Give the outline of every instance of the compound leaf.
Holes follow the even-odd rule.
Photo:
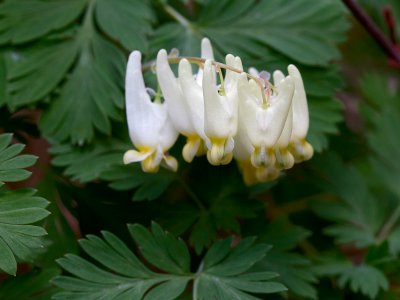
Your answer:
[[[59,0],[44,1],[34,0],[22,0],[17,3],[12,0],[7,0],[0,7],[0,44],[4,44],[10,42],[13,44],[19,44],[31,41],[55,30],[61,29],[69,24],[79,17],[86,5],[86,1],[80,0],[67,0],[69,1]]]
[[[6,182],[13,182],[20,181],[26,179],[30,176],[31,172],[23,169],[31,166],[36,162],[37,157],[30,155],[17,155],[23,150],[25,146],[21,144],[17,144],[9,145],[12,139],[12,134],[1,134],[0,137],[0,187]]]

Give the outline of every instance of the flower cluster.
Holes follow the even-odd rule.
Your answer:
[[[190,162],[197,156],[206,154],[209,162],[213,165],[222,165],[230,163],[233,158],[238,162],[246,183],[250,184],[276,179],[282,170],[291,168],[294,164],[312,158],[313,148],[306,140],[309,124],[307,100],[300,71],[293,65],[288,65],[288,77],[278,70],[273,73],[273,85],[269,80],[269,73],[251,68],[248,73],[244,72],[241,59],[230,54],[226,55],[226,64],[215,62],[212,48],[209,39],[203,38],[201,45],[201,58],[169,56],[164,49],[158,52],[155,68],[159,86],[156,93],[145,86],[142,73],[141,54],[137,51],[132,52],[129,58],[126,76],[126,108],[130,137],[136,149],[127,151],[124,156],[124,163],[140,162],[144,172],[157,172],[160,164],[176,172],[178,165],[177,160],[168,154],[169,149],[173,146],[179,134],[186,136],[186,143],[181,152],[185,161]],[[177,78],[170,67],[170,63],[179,63]],[[193,62],[199,65],[199,71],[194,76],[192,68]]]

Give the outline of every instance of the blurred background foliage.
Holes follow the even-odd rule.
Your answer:
[[[340,0],[219,0],[166,0],[152,1],[130,0],[6,0],[0,2],[0,216],[0,299],[235,299],[400,299],[400,138],[400,64],[386,54]],[[179,159],[180,167],[176,174],[162,169],[158,174],[144,174],[138,165],[122,165],[123,152],[132,147],[128,137],[124,107],[124,74],[128,53],[140,49],[146,62],[152,61],[160,48],[178,48],[180,55],[199,56],[201,37],[209,37],[219,62],[228,53],[239,55],[247,68],[253,66],[261,70],[285,69],[289,63],[296,64],[302,73],[309,102],[310,126],[309,139],[316,152],[315,157],[285,173],[277,181],[249,187],[245,185],[235,163],[221,167],[210,166],[202,156],[189,165],[180,158],[181,141],[170,151]],[[400,49],[400,3],[395,0],[360,0],[355,3],[368,14],[394,48]],[[154,82],[155,74],[147,72],[148,82]]]

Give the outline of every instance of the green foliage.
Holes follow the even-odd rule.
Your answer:
[[[137,244],[141,254],[148,263],[157,269],[166,273],[161,273],[150,270],[119,238],[108,232],[102,232],[103,239],[91,235],[79,243],[86,253],[103,266],[102,268],[74,255],[67,255],[58,261],[63,268],[76,277],[64,276],[57,276],[52,283],[65,290],[55,295],[55,299],[83,299],[103,297],[111,300],[124,298],[131,299],[175,299],[181,295],[190,281],[194,281],[193,294],[193,299],[231,299],[236,296],[242,299],[259,299],[247,293],[273,293],[285,290],[282,284],[269,281],[277,275],[269,272],[255,273],[245,273],[253,264],[263,258],[269,247],[261,244],[254,245],[254,238],[245,239],[232,248],[232,239],[217,242],[207,253],[195,274],[190,272],[190,254],[183,241],[162,230],[159,225],[153,223],[150,231],[140,225],[128,225],[131,236]]]
[[[268,224],[265,222],[254,222],[249,226],[250,234],[257,234],[259,237],[259,242],[266,243],[273,245],[267,256],[253,267],[252,270],[263,270],[267,269],[277,273],[281,276],[277,279],[288,287],[289,291],[299,296],[309,299],[317,299],[317,292],[313,284],[317,283],[317,279],[312,270],[312,266],[311,261],[304,256],[293,251],[299,242],[306,238],[311,234],[306,230],[298,226],[288,226],[287,221],[283,219],[279,219]]]
[[[25,145],[19,144],[9,145],[12,139],[12,134],[2,134],[0,137],[0,254],[0,270],[10,274],[15,275],[17,270],[17,261],[32,261],[36,254],[37,250],[43,247],[42,240],[42,236],[46,235],[46,231],[42,227],[30,225],[45,218],[49,213],[45,208],[48,204],[47,200],[34,196],[35,191],[30,189],[24,189],[12,191],[7,191],[4,187],[4,182],[14,182],[23,180],[30,176],[30,172],[23,169],[32,165],[36,162],[36,157],[29,155],[18,155],[23,149]]]
[[[370,192],[365,181],[359,172],[353,167],[346,167],[337,156],[330,154],[313,162],[325,166],[323,173],[321,174],[326,181],[321,182],[325,186],[325,190],[332,192],[343,200],[330,203],[315,202],[314,207],[315,211],[324,218],[338,223],[331,226],[326,229],[326,233],[335,237],[337,243],[341,244],[352,243],[359,247],[366,247],[376,243],[376,235],[381,227],[386,215],[390,212],[388,205],[382,201],[378,202]]]
[[[23,150],[25,146],[21,144],[17,144],[9,145],[12,139],[12,134],[2,134],[0,137],[0,187],[6,182],[13,182],[20,181],[26,179],[30,176],[31,172],[24,170],[24,168],[32,166],[35,162],[37,158],[32,155],[19,155]]]
[[[74,143],[82,144],[93,139],[95,129],[106,134],[111,134],[111,120],[121,120],[121,109],[123,104],[122,87],[125,59],[123,49],[111,42],[111,40],[128,41],[121,44],[128,49],[134,48],[144,50],[147,45],[146,37],[151,31],[152,14],[146,3],[139,1],[117,1],[111,10],[107,1],[85,1],[81,0],[65,1],[56,0],[44,2],[35,0],[27,0],[17,5],[12,1],[6,1],[0,8],[0,15],[4,16],[1,28],[0,43],[9,42],[18,46],[7,51],[6,55],[9,86],[7,85],[8,105],[14,108],[51,98],[50,108],[44,114],[41,124],[43,132],[54,137],[58,140],[70,140]],[[82,24],[70,24],[81,16]],[[19,47],[29,41],[29,47]]]
[[[41,37],[53,31],[61,29],[66,26],[79,17],[85,5],[85,1],[78,0],[64,1],[50,1],[46,2],[35,0],[27,0],[19,1],[18,6],[11,0],[3,2],[0,8],[0,15],[2,18],[2,22],[0,40],[0,44],[4,44],[9,42],[13,44],[19,44],[28,42]]]
[[[353,292],[360,292],[372,299],[375,299],[380,289],[387,290],[389,286],[387,279],[382,272],[373,266],[366,264],[358,265],[352,265],[349,261],[341,260],[334,260],[330,261],[326,261],[313,269],[319,276],[338,276],[337,282],[340,288],[344,288],[348,284]]]
[[[24,145],[11,143],[12,134],[0,134],[0,272],[0,299],[177,299],[181,300],[280,299],[366,299],[391,300],[400,298],[400,217],[399,160],[400,94],[398,73],[379,65],[379,74],[371,74],[368,70],[387,60],[356,25],[347,33],[350,22],[341,0],[249,0],[142,1],[138,0],[3,0],[0,7],[0,132],[14,132],[14,138],[31,143],[29,149],[42,155],[47,149],[35,137],[44,136],[50,144],[51,168],[44,157],[32,182],[40,181],[37,194],[51,200],[50,204],[30,189],[9,190],[6,183],[22,181],[31,175],[27,169],[36,162],[35,156],[23,154]],[[144,64],[151,62],[159,49],[177,48],[182,56],[199,56],[202,37],[210,38],[217,60],[223,62],[225,53],[241,56],[245,66],[271,72],[278,69],[285,73],[288,65],[294,63],[303,76],[310,114],[309,140],[316,154],[312,161],[283,172],[277,181],[246,187],[235,164],[217,167],[206,164],[204,158],[197,158],[189,165],[181,159],[182,139],[169,152],[179,160],[179,171],[175,173],[162,169],[156,174],[144,174],[139,164],[123,165],[122,156],[131,147],[126,128],[123,94],[126,59],[130,51],[141,50]],[[388,29],[381,10],[389,3],[397,20],[396,29],[400,29],[400,7],[397,1],[359,0],[386,34]],[[347,35],[351,40],[339,48],[346,54],[340,65],[332,63],[341,58],[338,46]],[[343,121],[362,119],[354,133]],[[147,71],[145,81],[156,90],[155,75]],[[84,252],[80,257],[76,237],[90,233],[79,243]],[[362,63],[359,69],[354,68],[354,56]],[[157,220],[167,232],[154,222],[147,230],[149,220]],[[64,255],[58,262],[64,271],[55,266],[55,260]]]
[[[42,198],[34,196],[35,190],[25,190],[9,191],[0,190],[0,249],[2,254],[0,258],[0,269],[10,274],[16,275],[17,263],[17,259],[23,261],[32,261],[35,255],[35,251],[43,247],[41,236],[46,235],[46,231],[42,227],[30,225],[45,218],[50,213],[44,208],[48,205],[48,201]]]
[[[181,50],[183,54],[193,54],[199,51],[198,47],[201,36],[208,36],[224,54],[234,51],[236,55],[263,57],[280,53],[297,62],[309,65],[327,65],[331,59],[339,58],[339,52],[333,44],[344,40],[344,33],[348,26],[343,20],[344,10],[340,2],[327,0],[316,3],[309,0],[293,1],[288,2],[283,0],[274,1],[246,2],[225,0],[217,3],[209,2],[205,4],[195,22],[168,23],[158,28],[155,33],[155,37],[152,41],[151,49],[170,48],[176,47]],[[321,31],[314,31],[317,26]],[[235,35],[235,39],[230,38]]]
[[[397,131],[400,125],[400,105],[398,100],[400,96],[400,89],[397,87],[390,87],[388,80],[375,74],[371,74],[364,77],[361,83],[362,92],[369,104],[364,110],[365,118],[370,129],[367,134],[368,143],[375,155],[369,159],[375,174],[383,180],[379,181],[383,183],[400,198],[400,189],[397,178],[400,176],[400,162],[393,158],[397,156],[400,143]]]
[[[36,300],[50,300],[52,296],[57,290],[54,286],[51,285],[49,281],[60,273],[59,269],[55,268],[51,268],[47,269],[34,269],[24,274],[18,276],[14,278],[10,278],[2,283],[0,287],[0,298],[3,299]]]

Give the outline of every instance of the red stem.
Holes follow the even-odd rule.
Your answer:
[[[357,2],[356,0],[343,0],[344,3],[350,10],[357,19],[385,52],[388,56],[394,60],[400,65],[400,51],[396,47],[382,32],[370,17],[366,13]]]

